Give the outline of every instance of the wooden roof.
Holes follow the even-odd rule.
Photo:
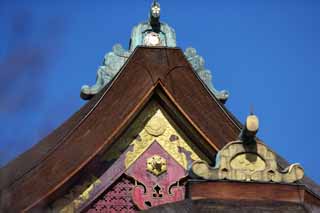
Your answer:
[[[167,110],[174,115],[178,114],[177,118],[182,125],[186,123],[191,124],[185,126],[185,131],[191,131],[197,135],[199,143],[204,140],[212,155],[229,142],[237,139],[240,131],[241,125],[224,107],[204,85],[185,58],[183,52],[177,48],[156,48],[138,47],[131,56],[113,81],[62,125],[32,148],[18,157],[0,170],[1,207],[5,209],[9,208],[13,211],[22,210],[28,210],[47,202],[48,198],[58,190],[63,187],[99,154],[105,151],[122,133],[149,100],[155,96],[159,97]],[[310,180],[306,180],[314,192],[320,194],[320,188]],[[281,162],[284,167],[287,162]]]

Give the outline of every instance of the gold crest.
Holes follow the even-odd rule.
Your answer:
[[[148,171],[157,176],[166,172],[167,170],[167,164],[166,159],[165,159],[158,155],[153,155],[147,159],[147,171]]]

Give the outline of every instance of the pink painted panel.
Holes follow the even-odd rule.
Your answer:
[[[96,212],[103,213],[128,213],[135,212],[138,210],[135,206],[132,200],[132,193],[134,186],[134,184],[128,178],[124,177],[123,177],[110,189],[109,189],[94,203],[92,205],[87,212],[88,213],[98,213]]]
[[[142,210],[162,204],[184,200],[185,196],[185,185],[177,185],[177,181],[178,182],[187,175],[187,171],[156,142],[154,142],[137,160],[126,172],[127,175],[132,177],[140,183],[134,187],[133,192],[133,200],[136,205]],[[159,175],[158,176],[148,171],[147,170],[147,159],[155,155],[158,155],[165,159],[167,164],[167,171]]]

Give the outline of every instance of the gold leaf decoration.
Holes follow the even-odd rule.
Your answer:
[[[188,162],[186,152],[194,162],[200,160],[199,154],[202,158],[206,158],[200,150],[190,145],[191,143],[185,135],[184,135],[160,106],[157,102],[151,101],[135,119],[122,135],[102,156],[101,160],[109,162],[117,158],[128,149],[125,154],[125,169],[129,168],[148,148],[153,143],[159,143],[161,147],[165,150],[182,166],[186,169],[188,168]],[[51,206],[54,212],[69,213],[76,212],[77,207],[81,206],[83,202],[90,198],[92,190],[100,181],[98,178],[94,177],[81,184],[75,186],[65,195],[54,202]],[[167,169],[161,167],[161,171],[159,175]]]
[[[156,112],[147,122],[144,127],[139,134],[139,136],[130,144],[133,146],[133,150],[127,153],[125,161],[125,167],[128,168],[138,159],[140,155],[146,151],[151,144],[155,142],[160,144],[161,147],[165,150],[182,166],[186,169],[188,168],[188,162],[185,153],[181,152],[180,153],[180,149],[190,153],[191,159],[195,161],[200,159],[200,158],[183,138],[179,133],[173,126],[166,117],[162,111],[159,106],[156,105]],[[172,141],[169,138],[176,135],[176,140]],[[152,111],[154,111],[154,107]]]
[[[87,200],[90,198],[90,194],[95,187],[101,183],[100,179],[96,178],[97,177],[92,176],[90,181],[85,181],[83,184],[74,186],[69,192],[68,194],[54,202],[52,207],[54,212],[65,213],[71,213],[75,212],[75,208],[76,209]]]
[[[148,171],[153,174],[157,176],[166,172],[167,170],[167,163],[166,159],[158,155],[153,155],[147,159],[147,171]]]

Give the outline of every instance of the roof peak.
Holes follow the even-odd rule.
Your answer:
[[[174,29],[166,23],[160,22],[160,13],[161,9],[158,0],[153,0],[151,5],[149,19],[146,21],[139,23],[137,26],[133,27],[129,44],[129,48],[128,50],[124,48],[119,44],[114,45],[111,52],[107,53],[104,58],[103,64],[98,68],[96,80],[96,84],[92,86],[84,85],[81,89],[81,97],[86,100],[91,98],[96,94],[106,85],[111,81],[125,63],[136,47],[140,46],[155,47],[176,47],[176,34]],[[199,77],[213,94],[224,103],[228,99],[229,93],[224,90],[220,91],[214,88],[212,81],[211,71],[205,68],[205,61],[203,57],[197,54],[196,48],[187,48],[185,52],[185,56]]]

